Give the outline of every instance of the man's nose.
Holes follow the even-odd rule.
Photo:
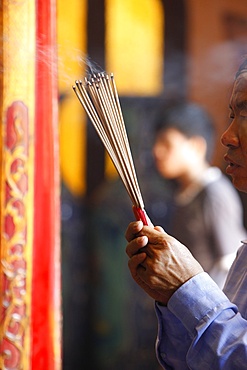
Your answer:
[[[235,126],[233,121],[226,131],[222,134],[221,139],[222,144],[227,147],[231,146],[232,147],[238,147],[239,143],[238,133],[236,129],[236,124]]]

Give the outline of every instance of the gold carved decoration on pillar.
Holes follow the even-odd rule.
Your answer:
[[[27,169],[28,147],[28,108],[21,102],[14,102],[8,109],[6,115],[6,132],[4,144],[4,165],[3,170],[5,174],[5,182],[3,192],[5,196],[5,201],[2,220],[3,220],[2,248],[1,254],[3,294],[1,311],[1,317],[4,317],[2,328],[0,368],[14,368],[23,369],[23,357],[25,334],[26,327],[29,323],[29,316],[27,310],[27,299],[29,299],[27,293],[26,273],[27,265],[26,256],[27,230],[27,211],[28,173]]]

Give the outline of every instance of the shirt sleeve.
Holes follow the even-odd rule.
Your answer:
[[[167,307],[161,306],[157,302],[155,307],[158,320],[158,333],[156,343],[156,355],[159,362],[164,369],[189,369],[186,364],[186,356],[192,340],[188,332],[185,328],[182,323]]]
[[[230,302],[226,295],[222,292],[214,281],[205,273],[201,273],[192,278],[174,293],[168,303],[168,307],[162,307],[156,304],[156,311],[158,316],[159,326],[156,351],[158,358],[162,366],[166,369],[190,369],[194,370],[203,369],[218,370],[246,369],[247,357],[247,322],[239,313],[236,306]]]

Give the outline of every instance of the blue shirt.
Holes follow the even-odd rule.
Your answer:
[[[189,280],[178,289],[169,300],[167,308],[156,304],[156,311],[158,319],[158,334],[156,346],[157,356],[162,366],[166,369],[182,370],[187,369],[204,370],[211,369],[238,370],[247,369],[247,241],[243,243],[229,272],[223,292],[205,272],[197,275]]]

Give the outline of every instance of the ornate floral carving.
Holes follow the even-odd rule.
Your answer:
[[[27,205],[28,183],[28,108],[20,101],[14,103],[7,109],[6,120],[4,150],[4,167],[5,189],[3,189],[3,221],[2,229],[3,235],[2,240],[1,263],[1,267],[3,286],[3,298],[1,310],[1,318],[2,334],[0,364],[0,369],[23,369],[23,355],[25,336],[25,328],[27,327],[29,318],[27,312],[27,293],[26,289],[27,283],[26,279],[27,263],[26,255],[27,235]]]

